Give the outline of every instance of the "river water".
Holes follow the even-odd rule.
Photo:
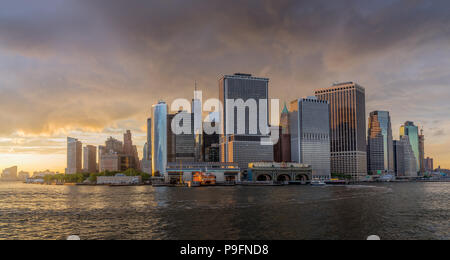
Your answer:
[[[0,183],[0,239],[64,239],[70,235],[78,235],[83,239],[227,239],[259,240],[274,239],[365,239],[370,235],[377,234],[383,239],[450,239],[450,183],[406,183],[324,187],[298,186],[274,187],[225,187],[177,188],[141,186],[137,187],[59,186],[30,185],[18,183]]]

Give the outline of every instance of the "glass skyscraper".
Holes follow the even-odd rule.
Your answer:
[[[321,101],[314,97],[310,97],[297,100],[292,102],[289,114],[289,119],[291,142],[291,152],[292,162],[308,164],[312,167],[313,178],[326,179],[330,179],[331,175],[330,132],[330,122],[329,105],[327,101]]]
[[[274,161],[273,145],[261,145],[262,138],[267,138],[270,136],[262,132],[260,128],[260,123],[263,119],[268,128],[269,120],[268,106],[269,86],[269,79],[253,77],[249,74],[235,73],[237,74],[224,76],[219,83],[219,90],[220,100],[223,106],[220,117],[221,126],[223,131],[220,141],[220,156],[221,162],[236,162],[242,170],[248,169],[248,163],[259,162]],[[255,100],[257,105],[255,119],[252,123],[250,119],[250,110],[247,106],[239,115],[245,115],[245,120],[244,125],[238,125],[238,109],[229,105],[227,101],[236,101],[239,100],[245,102]],[[260,101],[265,99],[267,110],[261,112]],[[243,134],[238,132],[238,126],[245,130]],[[250,131],[256,127],[256,132]]]
[[[350,82],[345,83],[336,83],[331,88],[315,90],[315,94],[319,100],[328,101],[330,105],[331,163],[331,172],[337,174],[351,175],[355,180],[367,177],[366,119],[365,98],[365,89],[356,83]]]
[[[152,151],[152,169],[153,177],[158,172],[161,176],[165,174],[167,169],[167,118],[168,108],[166,102],[160,102],[152,107]]]
[[[417,169],[420,170],[420,162],[419,141],[419,131],[418,127],[414,125],[414,122],[408,121],[405,124],[400,127],[400,137],[407,136],[409,137],[409,139],[414,155],[416,159]]]
[[[394,173],[394,163],[393,140],[392,128],[391,119],[389,112],[385,111],[375,111],[370,113],[369,119],[368,130],[368,144],[367,148],[368,154],[368,169],[371,174]]]

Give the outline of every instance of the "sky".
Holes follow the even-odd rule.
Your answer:
[[[435,164],[450,169],[450,101],[450,2],[446,0],[423,1],[419,0],[226,0],[39,0],[0,0],[0,169],[17,164],[21,170],[31,171],[48,169],[63,171],[66,166],[66,136],[78,138],[85,144],[102,144],[109,135],[121,139],[126,128],[132,130],[134,141],[141,151],[145,142],[146,118],[150,116],[151,106],[159,100],[170,102],[177,98],[192,98],[195,80],[207,98],[218,98],[218,80],[222,75],[241,72],[270,78],[270,96],[287,103],[296,98],[313,95],[315,89],[329,87],[335,82],[354,81],[366,88],[367,113],[376,110],[387,110],[391,112],[394,135],[398,139],[399,126],[406,121],[412,121],[423,127],[426,138],[426,155],[435,158]]]

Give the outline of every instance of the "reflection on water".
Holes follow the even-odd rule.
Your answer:
[[[368,235],[377,234],[383,239],[450,239],[450,183],[422,183],[388,184],[363,186],[321,187],[298,186],[282,187],[254,187],[156,188],[146,186],[132,187],[99,187],[48,186],[5,183],[0,183],[0,239],[63,239],[70,235],[78,235],[83,239],[301,239],[365,239]]]

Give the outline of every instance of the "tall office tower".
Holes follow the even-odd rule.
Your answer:
[[[291,137],[289,127],[290,129],[289,118],[289,111],[286,104],[285,103],[280,119],[280,126],[279,130],[280,136],[279,142],[275,145],[274,155],[276,163],[277,162],[291,162]]]
[[[151,154],[151,135],[152,121],[150,117],[148,120],[147,118],[147,141],[144,145],[143,152],[143,158],[141,162],[141,171],[146,173],[151,174],[152,172],[151,167],[152,169],[152,164],[151,159],[152,155]]]
[[[399,171],[397,174],[398,177],[417,177],[418,170],[417,165],[417,161],[410,141],[408,136],[402,136],[397,144],[398,145],[402,146],[402,150],[403,154],[397,157],[397,159],[403,159],[403,163],[401,162],[398,164],[403,164],[404,168],[402,170],[404,171]]]
[[[400,177],[405,176],[405,160],[404,156],[405,152],[405,147],[404,149],[405,144],[400,140],[395,140],[393,141],[394,161],[394,167],[395,175],[396,177]]]
[[[312,166],[313,177],[321,179],[331,179],[330,128],[330,107],[327,101],[319,100],[315,97],[307,97],[291,102],[289,116],[291,140],[291,154],[293,162],[308,164]]]
[[[434,163],[433,158],[427,157],[424,161],[426,173],[427,172],[429,173],[434,171]]]
[[[374,175],[384,173],[394,173],[394,161],[393,140],[391,118],[389,112],[385,111],[375,111],[370,113],[368,128],[368,144],[367,149],[368,169],[370,174]]]
[[[165,175],[167,168],[167,158],[168,140],[167,136],[168,126],[167,120],[168,112],[168,108],[166,102],[160,102],[157,104],[152,106],[152,112],[152,172],[153,176],[158,175],[156,174]]]
[[[365,89],[356,83],[349,82],[347,83],[340,83],[334,84],[331,88],[316,90],[315,94],[319,100],[328,101],[330,105],[331,165],[331,173],[351,175],[356,180],[367,177],[367,161],[366,128]]]
[[[176,136],[172,128],[172,122],[176,115],[177,114],[168,114],[167,117],[167,161],[171,163],[177,162],[176,161]]]
[[[200,138],[201,135],[194,134],[194,121],[193,114],[185,111],[179,111],[172,120],[176,119],[176,121],[173,121],[171,125],[172,126],[169,132],[174,135],[171,136],[172,142],[174,139],[175,158],[175,162],[195,162],[198,157],[196,153],[197,149],[196,137]],[[201,141],[197,144],[200,145]],[[172,132],[175,131],[175,133]]]
[[[425,138],[423,133],[423,129],[422,129],[419,136],[419,160],[420,172],[422,176],[426,171],[425,168]]]
[[[253,77],[249,74],[238,74],[223,76],[219,82],[219,87],[220,99],[223,105],[223,109],[220,115],[221,128],[223,133],[220,139],[220,156],[221,162],[233,162],[238,163],[239,167],[245,172],[248,168],[248,164],[254,162],[262,162],[273,161],[274,157],[273,152],[273,146],[262,142],[269,137],[269,115],[268,111],[269,85],[269,79]],[[239,118],[244,119],[240,122]]]
[[[101,172],[102,170],[102,157],[106,152],[106,146],[104,146],[100,145],[98,148],[98,171]]]
[[[152,120],[150,117],[147,121],[147,145],[148,143],[147,157],[144,158],[151,161],[151,152],[152,134]]]
[[[124,135],[124,147],[123,151],[124,150],[123,154],[128,157],[132,158],[130,163],[131,167],[129,168],[140,169],[141,169],[140,164],[139,156],[138,155],[137,148],[134,144],[133,146],[132,137],[132,135],[130,130],[127,130],[125,134]]]
[[[203,155],[202,156],[203,148],[203,143],[202,145],[203,137],[203,120],[202,97],[202,92],[198,91],[197,92],[197,87],[195,87],[195,91],[194,98],[192,101],[192,113],[193,127],[192,125],[193,130],[195,145],[195,161],[202,161]]]
[[[211,134],[203,133],[202,140],[203,138],[202,144],[203,148],[202,149],[202,160],[205,162],[220,162],[220,158],[219,154],[220,154],[219,144],[220,140],[220,134],[216,133]],[[216,113],[212,112],[205,120],[204,124],[204,128],[209,127],[214,128],[219,125],[220,121],[219,117],[221,116]]]
[[[129,155],[132,156],[133,160],[133,163],[131,168],[138,170],[141,170],[142,168],[140,161],[140,160],[137,147],[138,146],[134,145],[132,147],[132,154]]]
[[[394,163],[395,173],[397,177],[417,177],[417,168],[416,161],[412,147],[409,140],[408,136],[402,136],[399,141],[394,141]]]
[[[97,149],[96,147],[91,145],[88,145],[83,148],[83,172],[88,173],[93,173],[97,172]]]
[[[413,151],[416,159],[417,167],[416,167],[419,172],[420,168],[420,163],[419,142],[419,131],[417,126],[415,126],[413,122],[408,121],[403,125],[401,126],[400,131],[400,137],[404,136],[408,136]]]
[[[82,171],[82,143],[76,139],[68,137],[67,140],[67,163],[66,174],[72,174],[81,173]]]
[[[124,147],[124,154],[133,154],[133,150],[132,135],[130,130],[127,130],[125,134],[124,135],[124,143],[123,141]]]

